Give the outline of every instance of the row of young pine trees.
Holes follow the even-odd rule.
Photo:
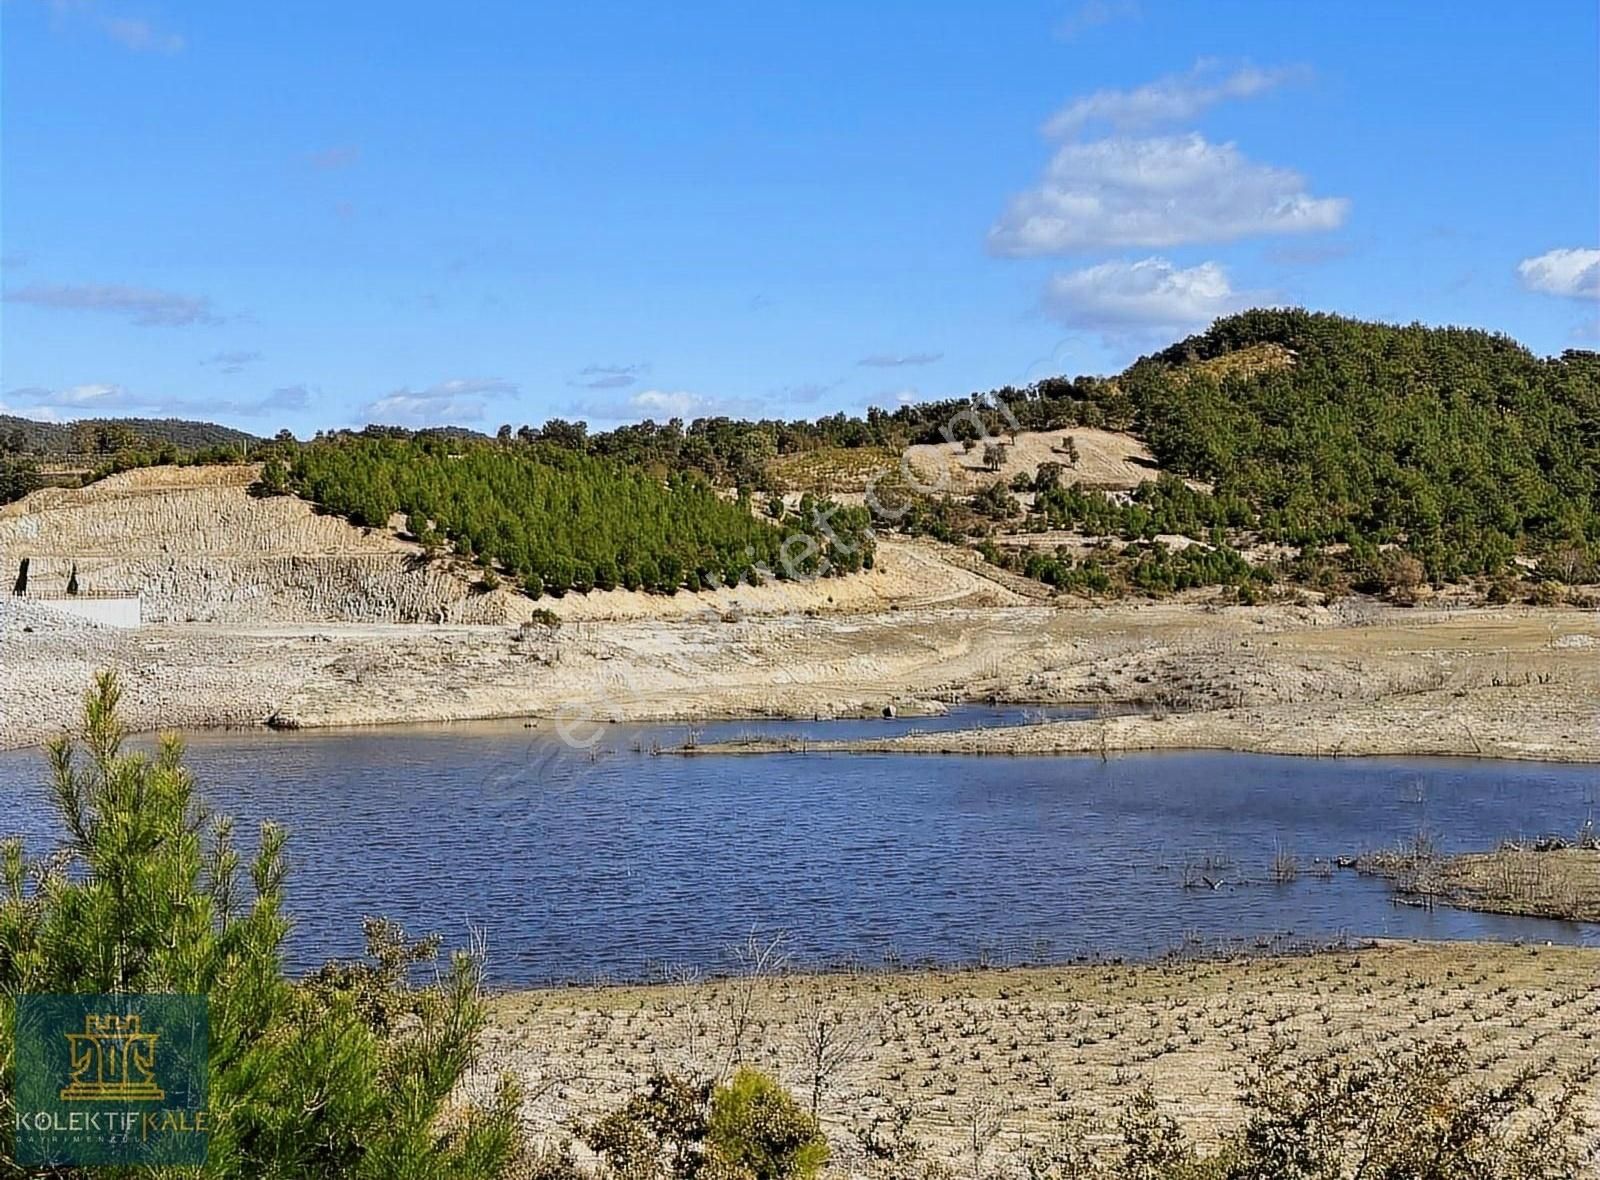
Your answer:
[[[719,494],[701,475],[656,472],[552,445],[509,446],[434,437],[400,439],[347,436],[300,446],[289,465],[273,464],[264,479],[271,490],[292,490],[363,527],[385,527],[396,514],[404,514],[407,529],[429,549],[450,548],[459,556],[477,560],[491,578],[508,577],[532,596],[622,587],[666,594],[745,582],[856,572],[874,561],[866,509],[815,503],[778,518],[754,512],[748,488],[735,498]]]
[[[719,1077],[654,1076],[613,1113],[576,1129],[598,1163],[581,1167],[566,1145],[531,1145],[521,1132],[517,1084],[507,1077],[482,1101],[468,1097],[462,1082],[475,1067],[486,1014],[481,959],[467,952],[441,958],[437,939],[415,942],[383,919],[368,921],[368,956],[291,979],[284,969],[287,832],[267,823],[248,861],[236,849],[229,820],[203,814],[177,738],[163,739],[153,756],[124,751],[117,679],[104,673],[87,695],[80,730],[49,748],[50,783],[60,832],[59,850],[30,860],[18,839],[0,847],[0,1146],[0,1177],[75,1177],[70,1167],[29,1169],[15,1160],[17,1064],[11,1031],[21,995],[124,993],[203,995],[209,999],[208,1102],[214,1118],[204,1165],[94,1169],[93,1176],[208,1177],[247,1180],[583,1180],[594,1170],[616,1180],[808,1180],[832,1165],[817,1117],[766,1074],[725,1068]],[[1094,1138],[1058,1134],[1037,1140],[997,1171],[974,1156],[970,1175],[1052,1180],[1574,1180],[1593,1159],[1578,1089],[1551,1090],[1530,1073],[1493,1086],[1470,1082],[1471,1063],[1458,1045],[1421,1045],[1361,1058],[1269,1056],[1255,1063],[1241,1090],[1247,1115],[1241,1131],[1210,1153],[1198,1152],[1145,1089]],[[863,1133],[859,1166],[881,1180],[956,1180],[953,1168],[930,1157],[901,1119]]]

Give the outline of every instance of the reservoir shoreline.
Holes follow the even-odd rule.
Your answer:
[[[857,739],[838,752],[1060,754],[1195,749],[1310,755],[1437,755],[1600,764],[1600,623],[1590,611],[1533,608],[1401,609],[1354,601],[1333,608],[1281,605],[1249,608],[1176,601],[1071,607],[944,606],[863,613],[579,621],[555,627],[404,624],[154,624],[127,633],[52,617],[40,606],[0,603],[0,748],[37,746],[69,725],[95,672],[117,670],[131,730],[274,726],[298,730],[498,719],[561,719],[587,734],[609,723],[781,719],[933,714],[964,700],[1098,709],[1115,715],[998,730]]]

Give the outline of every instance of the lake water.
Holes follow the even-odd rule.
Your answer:
[[[684,740],[685,727],[608,727],[598,757],[573,753],[543,729],[501,723],[314,733],[226,732],[191,735],[188,760],[209,806],[238,816],[241,835],[268,817],[289,825],[294,966],[359,952],[361,916],[382,912],[410,929],[464,943],[470,923],[487,929],[491,977],[497,984],[648,975],[663,965],[722,966],[725,946],[752,930],[787,931],[799,962],[1023,961],[1162,954],[1188,941],[1238,940],[1247,945],[1370,937],[1529,939],[1600,944],[1600,927],[1394,905],[1384,883],[1346,871],[1313,874],[1310,863],[1398,842],[1425,828],[1448,850],[1489,847],[1506,837],[1572,831],[1600,810],[1600,767],[1462,760],[1313,760],[1214,752],[1034,758],[786,754],[751,758],[651,756]],[[964,708],[945,718],[704,725],[703,741],[750,734],[824,738],[1022,721],[1019,710]],[[36,853],[54,841],[40,752],[0,752],[0,831],[21,830]],[[1299,858],[1299,878],[1275,885],[1270,864],[1280,848]],[[1184,865],[1204,863],[1223,888],[1183,889]]]

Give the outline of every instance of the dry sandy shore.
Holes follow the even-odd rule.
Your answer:
[[[938,1155],[972,1173],[969,1131],[975,1115],[998,1115],[1001,1131],[984,1152],[986,1173],[1072,1111],[1106,1119],[1145,1083],[1194,1138],[1208,1142],[1238,1123],[1237,1083],[1248,1058],[1277,1037],[1305,1055],[1335,1045],[1354,1052],[1424,1040],[1461,1040],[1484,1067],[1477,1080],[1489,1081],[1531,1064],[1545,1077],[1581,1078],[1591,1112],[1600,1117],[1600,950],[1475,944],[1387,944],[1357,952],[1220,961],[943,972],[780,977],[757,987],[746,1056],[809,1098],[815,1071],[808,1066],[805,1031],[821,1014],[834,1021],[855,1048],[826,1081],[820,1106],[839,1172],[861,1161],[854,1133],[901,1104],[913,1112],[912,1131]],[[614,1108],[656,1068],[718,1070],[730,1057],[730,1007],[742,985],[725,980],[673,986],[557,989],[509,994],[495,1001],[482,1070],[485,1079],[509,1069],[528,1087],[527,1120],[536,1133],[556,1136],[566,1124]]]
[[[114,667],[124,680],[127,714],[134,728],[278,724],[308,727],[534,716],[640,719],[833,715],[924,708],[961,699],[1144,705],[1148,715],[817,746],[812,748],[908,752],[1049,753],[1191,747],[1324,755],[1445,754],[1600,762],[1600,622],[1586,612],[1516,608],[1470,611],[1403,610],[1373,606],[1222,608],[1175,602],[1069,609],[1038,605],[968,605],[971,596],[950,603],[857,613],[718,614],[644,620],[570,621],[559,628],[406,624],[154,625],[126,633],[63,621],[43,606],[0,602],[0,746],[34,745],[70,722],[93,672]]]

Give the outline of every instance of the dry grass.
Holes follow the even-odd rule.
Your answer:
[[[899,456],[894,450],[884,447],[869,446],[860,448],[827,447],[775,457],[768,464],[768,470],[784,490],[807,491],[828,495],[864,493],[873,477],[899,470]]]
[[[1267,342],[1235,350],[1217,357],[1184,365],[1177,372],[1182,375],[1206,374],[1220,380],[1234,376],[1246,378],[1263,373],[1293,367],[1296,355],[1283,345]]]
[[[1490,853],[1455,857],[1444,868],[1444,882],[1453,892],[1453,904],[1470,904],[1475,908],[1593,922],[1600,921],[1600,851],[1572,849],[1546,852],[1506,849]]]
[[[1507,847],[1492,852],[1433,857],[1400,852],[1363,858],[1361,868],[1388,877],[1403,893],[1463,908],[1491,912],[1600,923],[1600,850],[1573,848],[1544,851]]]
[[[855,1130],[903,1105],[913,1110],[912,1130],[946,1160],[959,1161],[975,1118],[999,1111],[994,1163],[1042,1136],[1069,1111],[1101,1116],[1118,1109],[1148,1080],[1162,1107],[1205,1143],[1238,1124],[1235,1083],[1248,1058],[1276,1040],[1299,1053],[1340,1045],[1353,1049],[1421,1040],[1463,1040],[1487,1081],[1532,1064],[1546,1077],[1579,1078],[1590,1100],[1600,1103],[1600,951],[1475,944],[1387,944],[1359,951],[1241,960],[948,972],[781,977],[763,982],[743,1034],[747,1059],[775,1072],[799,1094],[811,1094],[815,1022],[822,1013],[851,1045],[822,1087],[821,1113],[840,1167],[851,1165]],[[532,1094],[526,1112],[535,1133],[555,1134],[566,1121],[613,1107],[656,1066],[717,1068],[729,1061],[730,1013],[745,1011],[746,997],[735,980],[539,991],[508,994],[495,1000],[485,1071],[508,1068],[523,1077]]]

